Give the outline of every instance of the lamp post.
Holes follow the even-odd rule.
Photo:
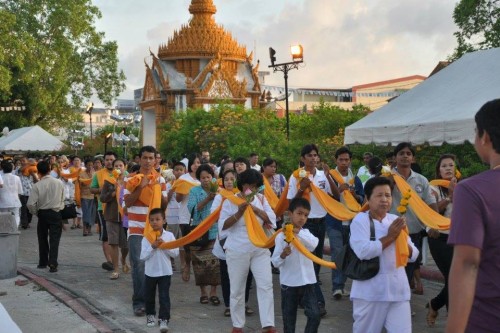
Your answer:
[[[289,141],[290,133],[289,112],[288,89],[288,72],[292,69],[298,69],[298,65],[303,62],[303,47],[300,45],[292,45],[291,48],[292,62],[277,64],[275,64],[276,58],[276,51],[270,47],[269,50],[271,64],[268,68],[273,68],[273,72],[280,71],[284,73],[285,88],[286,126],[286,133],[287,141]]]
[[[107,151],[107,145],[112,135],[112,133],[108,133],[108,135],[107,133],[104,139],[104,155]]]
[[[86,109],[86,113],[89,114],[90,122],[90,131],[91,141],[93,138],[92,119],[92,113],[94,105],[93,102],[89,102],[87,105]]]

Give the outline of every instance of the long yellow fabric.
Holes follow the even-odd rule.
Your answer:
[[[198,184],[187,181],[183,179],[178,179],[173,183],[172,188],[172,190],[176,193],[182,194],[185,195],[189,194],[190,190],[194,187],[199,185]]]
[[[265,187],[264,188],[264,194],[271,207],[277,216],[281,216],[288,208],[288,201],[287,197],[288,189],[288,185],[287,183],[279,199],[272,189],[269,182],[266,177],[263,177]]]
[[[338,220],[345,221],[353,219],[356,215],[356,213],[351,211],[344,205],[331,197],[312,183],[311,184],[312,191],[318,201],[321,205],[327,212]]]
[[[449,187],[450,182],[449,180],[441,179],[437,179],[430,181],[430,185],[435,186],[441,186],[447,188]]]
[[[324,260],[316,256],[311,252],[296,238],[292,239],[292,244],[305,256],[314,262],[322,266],[324,266],[333,269],[337,269],[337,267],[335,263]]]
[[[346,205],[351,211],[358,212],[362,209],[360,205],[349,190],[344,190],[341,194],[343,197]],[[345,183],[344,179],[340,173],[335,169],[331,170],[330,169],[330,173],[335,180],[338,184],[343,184]]]
[[[408,264],[409,254],[408,243],[407,243],[409,232],[407,227],[405,227],[400,233],[397,238],[395,242],[396,256],[396,267],[404,267]]]
[[[432,209],[413,191],[411,187],[402,177],[397,174],[393,174],[393,177],[397,186],[401,193],[405,193],[409,191],[412,193],[411,197],[409,200],[409,205],[419,220],[423,222],[427,226],[434,229],[441,230],[448,230],[450,227],[450,219],[443,216],[438,213]]]
[[[38,170],[37,167],[37,163],[30,163],[30,164],[26,166],[21,168],[21,172],[23,176],[27,177],[32,173],[36,174]]]

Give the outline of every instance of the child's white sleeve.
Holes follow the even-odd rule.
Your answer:
[[[151,243],[145,238],[147,237],[143,237],[141,245],[141,249],[140,260],[145,261],[149,259],[153,254],[153,251],[156,250],[152,248]]]
[[[313,251],[317,246],[319,242],[319,239],[315,236],[307,229],[301,229],[297,235],[299,239],[303,244],[309,251]]]
[[[167,249],[163,250],[168,256],[174,258],[178,256],[179,254],[179,248],[175,248],[171,249]],[[174,235],[170,232],[166,232],[165,234],[166,234],[164,238],[165,242],[169,242],[174,241],[176,240]]]
[[[285,259],[281,258],[281,255],[285,246],[288,245],[284,240],[283,233],[280,233],[275,239],[275,248],[272,255],[271,260],[272,263],[274,267],[279,267],[284,263]]]

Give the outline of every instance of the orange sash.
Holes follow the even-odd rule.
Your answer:
[[[361,207],[360,205],[349,190],[344,190],[341,194],[343,197],[347,207],[352,211],[357,212],[361,211]],[[335,169],[331,170],[330,169],[330,173],[335,180],[338,184],[343,184],[345,183],[344,179],[340,173]]]
[[[21,169],[21,172],[23,176],[28,177],[31,173],[35,173],[35,175],[38,171],[37,168],[36,163],[31,163],[31,164],[26,166]]]
[[[396,267],[404,267],[406,266],[409,259],[408,238],[409,232],[407,227],[405,227],[400,233],[397,238],[395,242],[396,256]]]
[[[263,177],[265,187],[264,188],[264,194],[271,207],[274,211],[277,216],[281,216],[288,208],[288,201],[287,197],[288,189],[288,183],[285,187],[283,192],[279,199],[272,189],[268,180],[266,177]]]
[[[189,194],[189,192],[193,187],[198,186],[198,184],[190,182],[186,180],[182,179],[176,179],[172,186],[172,190],[176,193],[182,194],[184,195]]]
[[[431,181],[430,180],[430,185],[435,186],[441,186],[447,188],[449,187],[450,183],[450,181],[449,180],[441,179],[436,179]]]

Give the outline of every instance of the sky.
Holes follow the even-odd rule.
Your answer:
[[[455,0],[279,0],[212,0],[218,9],[214,20],[226,28],[240,44],[246,45],[248,54],[254,50],[254,60],[260,59],[260,70],[269,70],[269,47],[275,48],[278,63],[291,61],[289,46],[299,43],[304,47],[304,62],[299,69],[290,72],[288,82],[291,88],[348,88],[357,85],[414,75],[427,76],[439,61],[445,60],[452,53],[456,43],[453,33],[457,30],[452,18]],[[150,0],[146,1],[126,0],[115,1],[105,0],[93,0],[94,4],[101,10],[102,17],[96,24],[97,29],[105,33],[106,40],[117,40],[120,65],[126,76],[126,90],[118,98],[133,99],[133,90],[143,86],[145,75],[144,58],[148,56],[150,48],[156,55],[160,43],[166,43],[173,32],[188,22],[190,15],[188,8],[191,0]],[[271,73],[264,83],[284,87],[283,73]]]

